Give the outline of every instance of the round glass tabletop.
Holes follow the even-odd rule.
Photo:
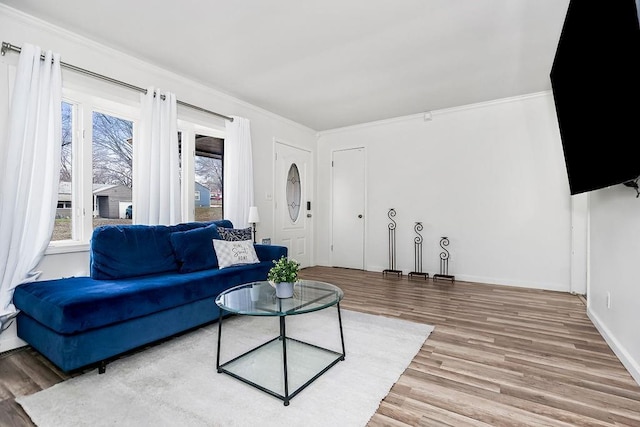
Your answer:
[[[336,286],[328,283],[309,280],[300,280],[294,284],[293,298],[280,298],[276,297],[274,285],[266,281],[255,282],[236,286],[224,291],[218,295],[215,301],[218,306],[225,311],[236,314],[259,316],[284,316],[300,314],[320,310],[339,303],[344,295],[343,291]]]

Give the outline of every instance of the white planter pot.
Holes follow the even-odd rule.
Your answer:
[[[259,300],[260,290],[255,284],[250,290],[250,297],[252,302],[255,302]]]
[[[276,292],[276,296],[279,298],[291,298],[293,295],[293,291],[294,283],[292,282],[280,282],[282,283],[277,283],[275,284]]]

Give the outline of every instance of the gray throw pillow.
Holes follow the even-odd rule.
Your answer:
[[[246,264],[252,264],[260,262],[255,251],[252,241],[231,241],[217,240],[213,239],[213,244],[220,270],[221,269],[232,266]]]

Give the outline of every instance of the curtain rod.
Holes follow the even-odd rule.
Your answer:
[[[105,81],[130,89],[147,94],[147,89],[136,86],[110,77],[100,74],[60,61],[61,67],[83,74]],[[219,117],[233,122],[233,118],[222,114],[218,113],[178,100],[177,99],[177,104],[183,106]],[[21,47],[3,41],[0,52],[1,56],[5,56],[7,51],[13,51],[19,53],[22,51]],[[164,95],[162,95],[162,99],[165,99]],[[40,58],[44,59],[43,54]]]

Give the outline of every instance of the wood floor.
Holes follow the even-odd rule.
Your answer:
[[[587,317],[584,303],[579,297],[564,293],[460,282],[436,282],[390,276],[384,278],[382,274],[334,268],[314,267],[303,270],[302,276],[334,283],[346,292],[341,308],[435,325],[435,329],[407,369],[380,405],[368,426],[640,426],[640,389],[610,349]],[[0,426],[31,426],[29,418],[14,400],[15,396],[33,393],[68,378],[29,347],[0,357]]]

